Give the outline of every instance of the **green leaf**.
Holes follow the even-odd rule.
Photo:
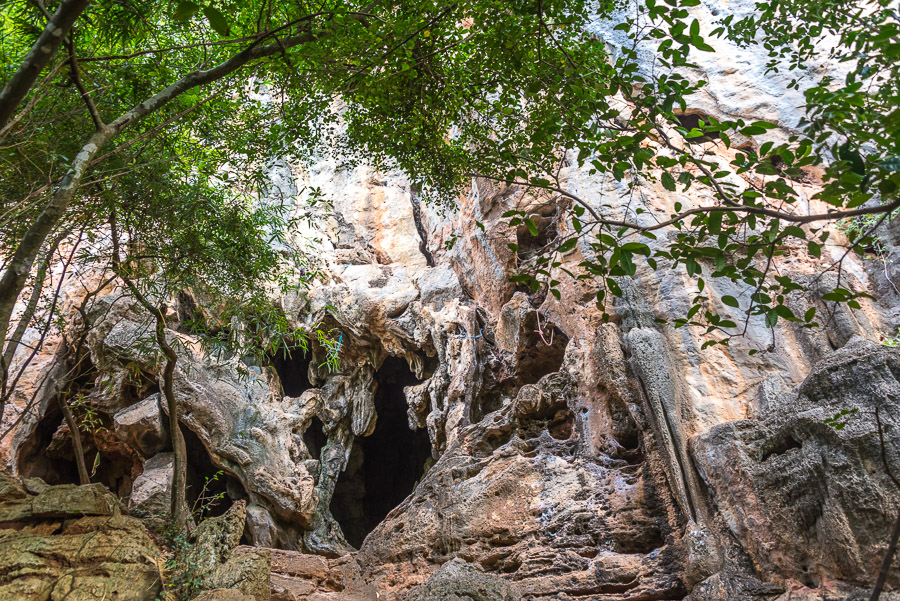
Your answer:
[[[200,6],[188,0],[184,0],[177,5],[175,12],[174,18],[179,21],[186,21],[193,17],[200,9]]]
[[[557,250],[561,253],[565,253],[570,251],[574,249],[577,243],[577,238],[573,237],[568,239],[559,246]]]
[[[203,12],[207,19],[212,29],[221,36],[228,36],[230,33],[230,28],[224,15],[217,9],[211,6],[203,7]]]
[[[707,225],[708,231],[713,234],[717,235],[721,232],[721,228],[723,213],[722,211],[713,211],[709,213]]]
[[[643,255],[646,256],[650,256],[651,252],[649,247],[645,244],[637,242],[629,242],[620,246],[621,250]]]
[[[666,171],[664,171],[661,176],[661,182],[664,188],[669,191],[674,192],[676,188],[676,184],[674,179],[670,173]]]
[[[693,257],[688,256],[685,260],[685,264],[688,275],[692,277],[697,274],[703,272],[700,266]]]
[[[793,313],[787,306],[783,305],[776,305],[774,308],[775,312],[781,317],[790,321],[795,321],[797,320]]]
[[[530,234],[534,237],[538,237],[538,230],[537,226],[533,220],[529,218],[525,218],[524,222]]]
[[[632,255],[629,251],[622,250],[620,255],[620,259],[619,263],[627,275],[632,276],[636,273],[636,267],[633,261]]]
[[[738,308],[739,306],[739,301],[734,297],[729,295],[725,295],[721,297],[722,303],[728,306]]]
[[[792,236],[799,238],[804,239],[806,238],[806,232],[799,227],[795,226],[789,226],[784,228],[781,232],[785,235]]]
[[[619,285],[614,279],[610,278],[606,278],[607,288],[617,297],[621,297],[623,293]]]
[[[894,172],[900,171],[900,156],[892,156],[894,157],[889,157],[883,160],[879,165],[881,169]]]

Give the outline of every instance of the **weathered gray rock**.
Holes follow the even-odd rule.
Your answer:
[[[175,393],[184,424],[199,438],[214,464],[239,479],[254,503],[266,506],[275,518],[295,523],[308,519],[315,510],[314,481],[301,462],[309,456],[296,448],[292,432],[301,426],[303,417],[282,404],[281,398],[275,394],[275,383],[264,373],[251,373],[244,375],[236,362],[217,365],[202,356],[185,352],[180,356],[175,378]],[[156,369],[158,358],[148,354],[140,341],[147,324],[125,318],[114,324],[105,337],[95,337],[93,351],[98,357],[119,357],[137,363],[150,372]]]
[[[70,518],[74,516],[111,516],[119,513],[120,507],[117,499],[101,485],[95,484],[83,486],[71,485],[49,486],[39,479],[29,479],[23,482],[0,472],[0,527],[26,521],[62,518]]]
[[[419,290],[421,302],[425,304],[432,304],[438,311],[447,303],[460,298],[463,294],[459,279],[451,267],[447,266],[440,266],[423,270],[416,279],[416,285]]]
[[[216,589],[212,590],[206,591],[193,599],[193,601],[257,601],[256,598],[239,590],[229,589]]]
[[[763,575],[792,579],[813,586],[825,577],[870,586],[884,556],[888,535],[900,509],[900,491],[888,478],[881,454],[893,471],[900,465],[900,352],[857,338],[819,364],[799,389],[798,394],[762,411],[757,420],[736,421],[716,426],[700,435],[693,444],[695,462],[712,493],[716,508]],[[887,583],[900,587],[900,572],[892,571]],[[881,447],[875,411],[882,423],[885,446]],[[826,422],[844,410],[853,412],[839,417],[837,428]]]
[[[193,535],[193,543],[183,561],[200,580],[203,589],[236,589],[258,601],[269,601],[270,593],[270,557],[267,550],[259,550],[233,557],[244,530],[247,511],[245,501],[238,501],[222,516],[207,519],[199,525]]]
[[[259,549],[244,554],[238,557],[233,557],[223,564],[217,567],[214,572],[207,577],[206,586],[218,589],[229,589],[239,591],[257,601],[269,601],[271,594],[270,581],[271,561],[269,549]]]
[[[139,452],[145,457],[151,457],[164,449],[169,443],[169,435],[160,406],[159,394],[157,393],[140,402],[125,408],[113,415],[114,431],[121,440]]]
[[[412,590],[408,596],[409,601],[518,601],[521,597],[516,587],[507,581],[494,575],[486,574],[461,559],[457,558],[446,563],[424,584]]]
[[[174,457],[172,453],[161,453],[145,461],[143,473],[137,477],[133,485],[129,501],[129,509],[138,514],[146,516],[165,516],[170,512],[171,486],[174,469]]]
[[[157,563],[162,557],[141,523],[133,518],[119,515],[116,499],[98,485],[52,487],[34,479],[24,484],[0,473],[0,599],[28,601],[101,601],[111,599],[126,601],[152,601],[161,587]]]

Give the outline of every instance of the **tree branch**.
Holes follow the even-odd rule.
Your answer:
[[[88,110],[97,131],[101,131],[106,127],[91,96],[83,84],[80,76],[74,43],[70,38],[65,41],[69,56],[68,62],[70,66],[70,71],[72,79],[82,98]]]
[[[28,53],[16,72],[0,92],[0,130],[4,127],[12,117],[17,107],[33,86],[36,80],[58,49],[76,21],[88,5],[90,0],[63,0]]]
[[[843,211],[834,211],[820,214],[802,215],[796,215],[762,207],[744,206],[707,206],[686,210],[676,214],[668,220],[649,225],[643,225],[633,222],[603,218],[585,201],[577,196],[558,187],[552,186],[546,186],[480,174],[468,174],[469,177],[480,177],[509,184],[532,188],[544,189],[556,192],[574,201],[585,208],[599,224],[628,228],[637,231],[650,231],[660,229],[681,221],[692,215],[716,212],[733,212],[754,214],[767,216],[789,222],[804,224],[819,221],[832,221],[861,215],[890,213],[900,207],[900,197],[888,204]]]
[[[283,39],[276,43],[248,48],[208,70],[197,70],[186,75],[166,88],[123,114],[93,134],[74,159],[69,169],[57,187],[44,209],[27,230],[0,279],[0,347],[2,347],[15,303],[22,290],[38,253],[46,238],[62,217],[80,185],[87,170],[100,150],[126,128],[163,107],[183,93],[192,89],[223,78],[237,71],[253,60],[268,57],[282,52],[283,48],[296,46],[317,40],[317,36],[308,34]]]

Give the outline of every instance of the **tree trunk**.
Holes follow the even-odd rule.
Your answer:
[[[50,61],[76,21],[89,4],[89,0],[64,0],[49,21],[18,69],[0,93],[0,130],[4,127],[14,115],[16,109],[32,87],[37,78]]]
[[[157,342],[167,359],[161,382],[168,409],[170,430],[173,443],[173,476],[170,509],[171,516],[179,526],[185,525],[189,518],[186,502],[186,451],[184,437],[180,428],[178,408],[173,383],[177,355],[165,339],[165,325],[162,307],[155,310]]]
[[[64,394],[61,393],[57,395],[59,407],[62,411],[66,422],[71,432],[73,447],[79,477],[80,485],[90,484],[90,477],[86,466],[81,436],[76,422]]]
[[[26,331],[31,320],[34,316],[43,290],[44,281],[53,255],[62,237],[61,235],[53,241],[38,268],[32,293],[28,303],[4,349],[0,358],[0,416],[2,416],[8,396],[7,386],[9,378],[9,371],[16,351]]]
[[[35,260],[47,237],[58,224],[81,182],[90,162],[96,154],[113,136],[113,131],[107,130],[93,134],[88,142],[77,155],[70,168],[53,194],[50,201],[41,213],[30,226],[21,240],[0,280],[0,347],[4,346],[7,332],[16,302],[24,287]]]
[[[900,540],[900,513],[898,513],[898,517],[896,521],[888,547],[887,551],[885,555],[871,596],[869,601],[877,601],[881,594],[894,557],[896,553],[898,545],[898,540]]]
[[[174,391],[174,375],[178,356],[165,339],[165,328],[164,306],[155,308],[128,277],[123,276],[116,260],[116,270],[131,292],[141,305],[153,315],[155,320],[155,333],[157,344],[166,358],[165,366],[159,380],[160,390],[166,402],[173,447],[173,473],[170,508],[170,515],[178,526],[184,526],[190,518],[186,502],[186,451],[184,437],[180,428],[178,406]]]

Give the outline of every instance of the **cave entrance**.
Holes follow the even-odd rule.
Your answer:
[[[187,505],[197,520],[220,516],[230,508],[234,501],[248,498],[240,480],[220,469],[213,463],[209,453],[198,435],[182,424],[181,429],[185,443],[187,482],[186,499]]]
[[[309,378],[309,367],[312,361],[312,353],[304,351],[300,346],[281,351],[269,356],[269,361],[279,377],[284,395],[292,397],[299,397],[303,392],[312,387]]]
[[[411,430],[408,423],[406,398],[403,392],[403,387],[419,383],[403,358],[390,357],[375,374],[377,385],[374,400],[377,416],[376,428],[369,437],[355,439],[347,467],[338,479],[330,506],[331,514],[339,523],[347,541],[358,549],[366,536],[398,505],[411,493],[424,473],[426,463],[431,457],[431,446],[426,430]]]

